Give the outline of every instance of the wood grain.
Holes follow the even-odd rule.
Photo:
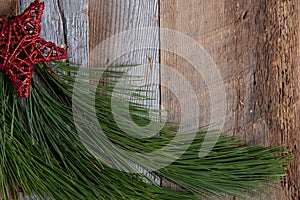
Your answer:
[[[159,108],[160,99],[159,88],[160,79],[159,54],[159,30],[156,31],[144,38],[139,38],[133,33],[128,35],[128,37],[124,41],[119,39],[111,40],[105,47],[100,50],[96,48],[101,46],[105,40],[107,40],[116,35],[125,31],[129,31],[149,27],[154,27],[159,28],[158,11],[158,4],[157,0],[150,1],[136,0],[123,1],[121,0],[113,0],[109,1],[101,0],[90,0],[90,10],[89,14],[90,18],[90,46],[92,55],[96,54],[98,62],[97,63],[98,67],[111,65],[118,66],[123,65],[142,64],[144,67],[139,68],[130,74],[144,77],[144,81],[146,85],[149,84],[148,89],[156,92],[152,92],[146,95],[156,100],[145,102],[151,107],[156,109]],[[151,48],[139,49],[139,46],[145,46],[147,43],[156,48]],[[130,46],[130,48],[125,52],[117,53],[125,47]],[[117,55],[117,59],[113,58]]]
[[[16,14],[17,6],[17,0],[0,0],[0,18],[6,18],[6,20],[9,16],[14,15]]]
[[[227,94],[227,119],[224,130],[244,138],[247,144],[252,143],[259,143],[267,146],[282,144],[290,147],[297,157],[295,163],[289,167],[287,180],[281,189],[275,191],[270,195],[263,195],[263,199],[277,200],[294,199],[299,199],[299,191],[300,187],[299,180],[299,90],[299,30],[298,1],[237,0],[209,0],[205,1],[193,0],[160,0],[160,6],[161,26],[179,31],[198,41],[209,53],[216,63],[223,78]],[[161,52],[161,63],[175,68],[189,79],[198,95],[200,105],[203,115],[199,119],[200,124],[205,124],[210,117],[207,108],[211,107],[203,78],[194,74],[193,67],[180,57],[166,52]],[[176,99],[169,90],[162,88],[161,95],[162,106],[171,111],[169,115],[170,120],[176,120],[180,119],[179,113],[180,109]],[[162,81],[166,82],[164,73],[162,70]],[[231,196],[226,199],[236,199]]]
[[[159,88],[160,78],[159,53],[159,34],[158,1],[156,0],[147,1],[143,0],[130,0],[126,1],[120,0],[90,0],[90,9],[89,13],[90,21],[90,53],[91,67],[121,66],[141,64],[143,66],[131,71],[130,74],[134,76],[139,76],[143,79],[139,83],[135,82],[135,84],[144,85],[152,92],[145,94],[153,100],[142,102],[145,104],[154,109],[159,109],[160,99],[160,92]],[[157,30],[145,35],[145,37],[139,37],[139,31],[133,31],[137,29],[146,28],[148,27],[157,28]],[[124,38],[119,38],[120,34],[125,31],[127,31],[128,35]],[[142,48],[140,47],[150,46],[154,48]],[[145,170],[141,169],[143,172],[147,172]],[[115,40],[111,38],[115,36]],[[160,182],[158,178],[156,182]]]
[[[88,12],[88,0],[56,0],[54,1],[44,1],[45,7],[43,14],[42,21],[42,27],[41,36],[47,40],[55,43],[59,46],[67,46],[70,61],[80,64],[84,62],[82,61],[88,60],[89,45]],[[27,7],[28,7],[32,0],[19,0],[20,10],[23,11]]]

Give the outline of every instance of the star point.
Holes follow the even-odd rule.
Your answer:
[[[55,45],[54,43],[45,41],[44,39],[39,37],[41,30],[41,19],[44,7],[44,3],[37,0],[35,0],[25,11],[8,22],[4,19],[0,17],[0,70],[4,70],[8,76],[20,97],[28,98],[30,89],[31,81],[33,74],[33,65],[42,62],[49,62],[54,60],[67,59],[67,52],[66,50]]]

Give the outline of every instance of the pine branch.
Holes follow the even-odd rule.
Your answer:
[[[83,144],[78,132],[73,116],[72,102],[73,88],[78,68],[64,62],[55,62],[46,67],[42,65],[34,66],[35,73],[29,99],[19,99],[14,89],[4,74],[0,73],[1,89],[0,93],[1,107],[0,151],[1,155],[0,166],[0,183],[3,200],[11,198],[3,194],[8,194],[7,183],[12,183],[26,194],[35,195],[41,198],[60,199],[173,199],[197,199],[211,195],[223,196],[224,193],[243,197],[249,195],[254,195],[255,191],[267,188],[270,183],[278,182],[285,174],[285,167],[290,161],[290,155],[281,147],[274,147],[264,148],[258,145],[241,146],[239,139],[223,135],[207,157],[199,159],[198,152],[203,142],[204,135],[209,134],[205,129],[199,131],[189,147],[179,159],[154,173],[174,182],[181,187],[183,191],[175,191],[160,187],[154,183],[146,184],[147,177],[143,174],[132,174],[119,171],[110,167],[105,163],[96,158]],[[129,152],[152,152],[169,144],[176,134],[190,134],[188,133],[178,133],[173,127],[177,124],[166,123],[158,135],[141,139],[130,136],[121,129],[134,130],[127,121],[126,117],[119,115],[123,127],[119,127],[112,114],[111,101],[112,91],[119,91],[120,96],[115,102],[120,110],[125,109],[122,95],[137,88],[116,88],[115,83],[122,78],[123,74],[112,69],[104,72],[101,82],[106,84],[99,84],[98,77],[88,76],[81,77],[87,93],[97,84],[95,100],[91,102],[83,98],[78,105],[82,105],[82,112],[81,116],[83,128],[96,134],[100,134],[93,121],[89,121],[88,112],[85,106],[96,104],[97,117],[103,131],[113,144]],[[148,124],[150,118],[159,117],[160,111],[146,109],[143,105],[132,102],[130,106],[131,115],[135,122],[141,126]],[[146,167],[157,165],[148,156],[140,157],[140,162],[128,163],[128,159],[121,156],[117,158],[117,165],[122,166],[126,165],[130,170],[136,170],[136,164]],[[102,151],[108,162],[111,158],[111,147],[100,138],[93,138],[93,142],[95,151]],[[181,148],[184,143],[189,142],[190,137],[182,137],[174,146]],[[172,152],[164,152],[161,157],[168,160],[172,158]],[[134,98],[138,100],[148,98],[141,95],[141,89]],[[85,69],[87,74],[97,73],[95,69]]]

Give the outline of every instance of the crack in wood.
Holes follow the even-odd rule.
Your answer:
[[[68,49],[68,37],[67,22],[65,14],[61,6],[61,0],[57,0],[58,10],[59,13],[61,17],[62,21],[62,27],[63,31],[64,43],[67,49]]]

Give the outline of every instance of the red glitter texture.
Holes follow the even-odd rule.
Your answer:
[[[4,19],[0,18],[0,70],[4,70],[8,76],[20,97],[28,98],[29,94],[31,81],[33,74],[33,65],[42,62],[47,62],[67,58],[67,51],[58,47],[53,42],[48,42],[41,38],[39,36],[41,29],[41,19],[44,6],[39,0],[35,0],[22,14],[15,17],[10,21],[8,22]]]

